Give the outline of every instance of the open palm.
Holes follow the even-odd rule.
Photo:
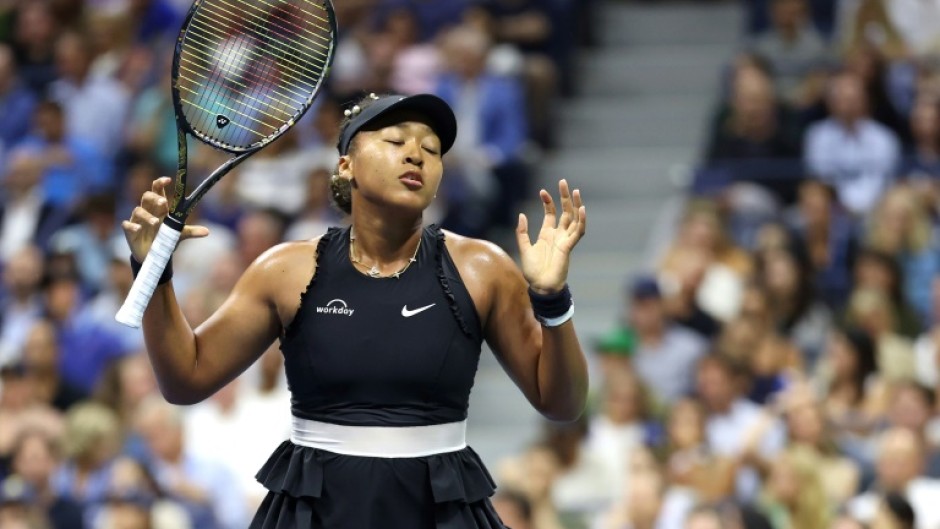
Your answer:
[[[529,237],[527,217],[521,213],[516,231],[520,254],[523,275],[534,291],[542,293],[558,292],[565,284],[572,250],[585,233],[586,225],[586,210],[582,203],[580,191],[576,190],[571,194],[566,180],[560,180],[559,185],[561,212],[560,218],[556,212],[556,205],[550,193],[543,189],[540,194],[544,209],[544,219],[536,241],[532,243]]]

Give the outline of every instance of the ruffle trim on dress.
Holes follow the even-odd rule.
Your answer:
[[[469,327],[466,323],[462,315],[455,296],[452,291],[449,281],[444,271],[443,261],[446,250],[445,236],[443,230],[436,226],[432,226],[436,240],[437,247],[436,258],[437,275],[443,291],[452,312],[461,330],[467,336],[474,337]]]
[[[300,304],[294,317],[284,331],[282,338],[282,343],[291,339],[299,327],[299,322],[301,313],[304,309],[306,300],[319,274],[320,268],[319,263],[328,243],[332,240],[334,236],[339,230],[338,228],[330,228],[327,233],[322,236],[317,243],[315,256],[316,266],[311,278],[306,287],[300,296]]]
[[[267,490],[296,498],[310,497],[315,498],[321,497],[323,486],[324,466],[331,459],[351,456],[338,455],[324,450],[296,445],[289,440],[282,443],[258,472],[256,478]],[[489,497],[495,492],[496,484],[476,452],[467,447],[462,450],[417,458],[426,460],[433,497],[437,504],[448,502],[473,503]]]

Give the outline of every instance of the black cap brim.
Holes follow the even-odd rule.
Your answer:
[[[448,152],[455,142],[457,133],[457,125],[456,118],[451,108],[443,99],[431,94],[420,94],[409,96],[385,96],[370,104],[357,115],[352,117],[348,124],[341,132],[338,148],[341,156],[348,153],[349,146],[354,136],[367,125],[392,112],[410,111],[426,117],[431,127],[440,139],[442,154]]]

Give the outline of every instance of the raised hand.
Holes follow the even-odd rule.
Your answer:
[[[543,189],[539,192],[544,208],[544,219],[535,244],[531,242],[528,232],[528,223],[525,214],[520,214],[516,234],[520,252],[522,271],[531,288],[540,293],[552,293],[561,290],[566,283],[571,251],[586,232],[586,210],[583,205],[579,189],[570,194],[567,181],[563,179],[559,183],[559,189],[562,214],[557,218],[555,202],[549,192]]]
[[[139,262],[143,262],[155,238],[163,220],[169,212],[169,204],[166,194],[166,188],[172,184],[173,180],[167,176],[154,180],[151,190],[144,193],[140,205],[134,209],[129,220],[123,221],[122,225],[125,235],[133,256]],[[180,239],[205,237],[210,233],[206,227],[195,225],[186,225],[183,230]]]

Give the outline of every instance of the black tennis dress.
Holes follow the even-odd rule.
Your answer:
[[[295,417],[339,425],[392,427],[436,425],[464,421],[482,344],[481,327],[475,307],[447,251],[442,231],[434,226],[424,228],[417,259],[399,278],[371,278],[355,269],[349,258],[349,228],[330,230],[317,245],[317,269],[301,299],[299,311],[282,336],[281,343]],[[422,457],[391,458],[351,456],[287,442],[282,443],[255,476],[269,491],[249,527],[255,529],[505,529],[489,500],[496,486],[480,458],[470,447]]]

